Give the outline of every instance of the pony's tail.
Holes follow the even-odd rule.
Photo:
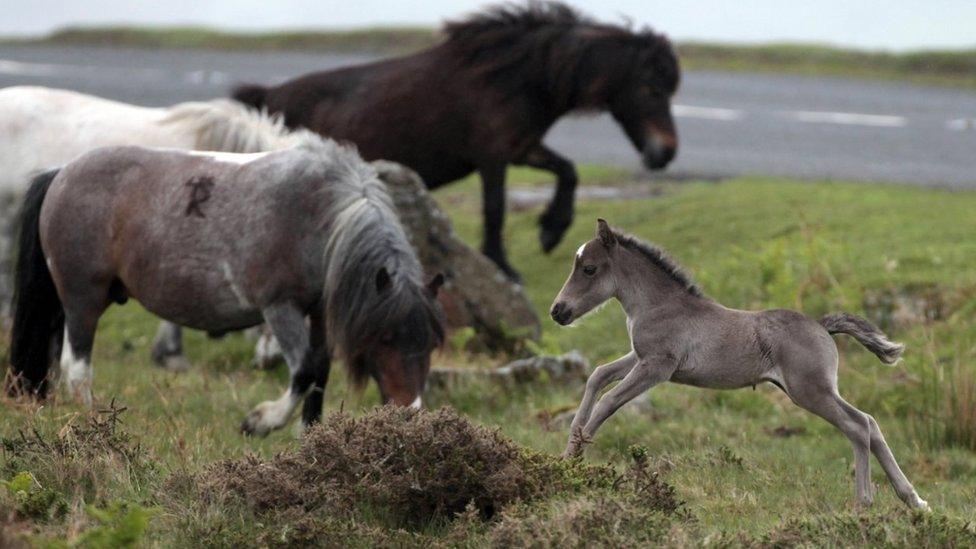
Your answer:
[[[59,169],[55,169],[36,176],[27,191],[21,212],[18,252],[15,268],[14,299],[14,316],[11,337],[10,362],[13,377],[9,380],[8,393],[12,395],[31,394],[43,399],[48,389],[48,372],[55,350],[61,348],[64,325],[64,310],[58,295],[41,246],[39,230],[40,212],[46,195]]]
[[[249,107],[259,110],[263,109],[266,105],[266,97],[268,89],[263,86],[250,84],[246,84],[237,87],[233,90],[232,95],[233,99]]]
[[[850,335],[878,357],[883,363],[891,365],[898,362],[905,348],[903,344],[890,341],[886,335],[875,325],[863,318],[847,313],[840,313],[825,316],[820,319],[820,323],[830,334],[843,333]]]

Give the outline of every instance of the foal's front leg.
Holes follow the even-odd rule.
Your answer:
[[[290,373],[290,386],[279,399],[260,403],[245,417],[240,430],[247,435],[265,436],[271,431],[282,427],[287,423],[295,409],[304,397],[311,382],[296,384],[296,377],[310,352],[309,335],[303,312],[293,305],[287,304],[275,304],[262,311],[264,318],[282,347]]]
[[[563,457],[570,457],[578,453],[581,442],[582,429],[589,420],[596,399],[597,393],[609,384],[625,377],[631,370],[637,361],[636,353],[632,352],[610,363],[597,367],[587,380],[585,387],[584,394],[573,420],[570,430],[570,437]]]
[[[566,453],[568,457],[575,457],[581,454],[583,449],[583,444],[591,440],[601,425],[622,406],[652,387],[671,378],[675,369],[675,365],[649,361],[638,357],[637,362],[620,383],[604,395],[598,402],[592,414],[582,429],[574,438],[571,434],[570,444],[573,451],[568,448]]]

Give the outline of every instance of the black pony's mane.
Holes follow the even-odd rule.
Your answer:
[[[624,83],[635,76],[635,71],[650,64],[654,65],[664,92],[671,95],[677,87],[680,76],[677,59],[670,42],[666,37],[647,28],[635,30],[628,26],[599,23],[560,2],[530,0],[525,3],[507,3],[488,8],[461,20],[446,23],[444,29],[447,39],[445,45],[458,55],[465,68],[490,76],[492,84],[517,88],[535,84],[539,91],[551,94],[549,98],[557,108],[585,108],[599,106],[588,104],[585,89],[598,78],[602,87],[601,95],[607,96]]]
[[[661,248],[627,233],[613,230],[614,235],[618,243],[625,248],[639,254],[650,262],[667,276],[679,284],[691,295],[703,297],[703,292],[678,263],[674,260]]]

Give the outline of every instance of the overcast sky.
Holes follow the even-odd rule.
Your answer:
[[[819,0],[815,2],[795,2],[787,0],[667,0],[571,0],[572,4],[601,19],[620,20],[623,15],[641,24],[649,24],[679,40],[691,39],[730,42],[766,42],[775,41],[816,42],[875,49],[976,48],[976,0]],[[3,0],[0,35],[40,34],[67,25],[122,24],[157,25],[204,25],[228,29],[265,30],[296,28],[345,28],[382,25],[435,25],[447,18],[462,16],[490,2],[475,0],[431,0],[420,2],[397,0],[190,0],[141,1],[125,0]]]

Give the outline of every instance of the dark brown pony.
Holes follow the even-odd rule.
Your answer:
[[[245,104],[283,114],[289,127],[303,126],[333,138],[355,142],[365,159],[390,159],[414,168],[433,189],[478,171],[483,181],[484,253],[515,279],[519,276],[507,261],[502,241],[505,206],[505,168],[512,163],[554,172],[558,180],[555,196],[540,219],[542,249],[552,251],[571,224],[577,175],[572,163],[546,147],[541,140],[557,119],[574,110],[610,111],[641,154],[645,165],[653,170],[665,167],[676,156],[677,140],[669,103],[679,84],[679,63],[667,38],[653,32],[594,22],[561,3],[531,2],[525,5],[502,5],[445,26],[446,40],[431,48],[412,55],[325,72],[312,73],[271,88],[249,85],[235,89],[234,97]]]

